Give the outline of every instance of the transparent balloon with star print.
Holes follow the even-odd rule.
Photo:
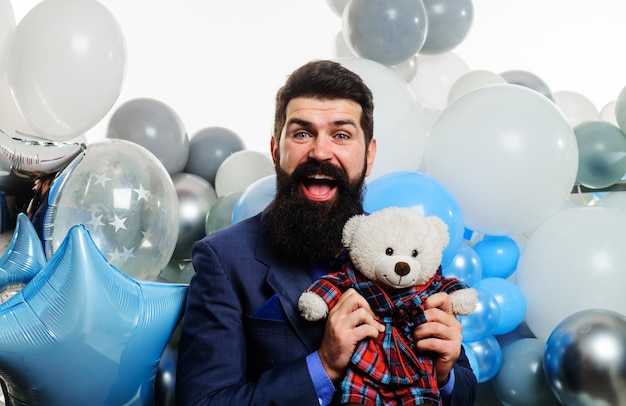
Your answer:
[[[141,280],[156,280],[161,269],[167,265],[175,248],[179,229],[178,199],[174,185],[166,169],[154,155],[142,146],[129,141],[117,139],[106,139],[88,145],[85,151],[61,172],[52,184],[44,217],[42,231],[46,256],[50,259],[73,225],[82,224],[88,230],[97,246],[110,264],[132,277]]]

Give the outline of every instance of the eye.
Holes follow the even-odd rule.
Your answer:
[[[309,137],[309,133],[308,133],[305,131],[302,131],[294,133],[293,138],[298,139],[303,139]]]
[[[412,258],[413,256],[414,258],[418,256],[418,252],[417,250],[413,250],[411,254]]]
[[[386,248],[385,254],[388,256],[389,256],[393,255],[394,251],[392,248]]]
[[[347,140],[351,137],[347,134],[343,133],[339,133],[335,135],[335,139],[336,138],[340,140]]]

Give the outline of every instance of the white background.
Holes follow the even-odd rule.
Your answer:
[[[166,103],[180,115],[190,136],[205,126],[224,126],[241,135],[249,149],[268,152],[275,93],[289,72],[308,60],[333,57],[333,43],[341,28],[341,19],[331,9],[325,0],[222,0],[101,0],[121,24],[127,44],[127,69],[122,91],[114,107],[86,136],[91,140],[105,137],[109,117],[123,102],[140,97],[151,97]],[[528,70],[542,78],[553,91],[570,90],[588,97],[599,110],[617,98],[626,81],[626,2],[620,0],[475,0],[472,26],[466,38],[453,52],[471,69],[486,69],[497,73],[514,69]],[[12,0],[17,23],[38,1],[32,0]]]

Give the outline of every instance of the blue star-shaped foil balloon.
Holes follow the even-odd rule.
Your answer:
[[[43,267],[47,262],[42,244],[33,225],[24,213],[19,213],[17,217],[17,221],[12,238],[4,254],[0,259],[0,302],[4,302],[8,297],[5,297],[20,289],[32,279]]]
[[[72,227],[56,253],[36,276],[21,290],[0,306],[0,375],[6,384],[7,403],[13,405],[149,405],[154,404],[154,384],[160,358],[171,334],[182,316],[187,287],[183,285],[138,281],[109,265],[83,225]]]

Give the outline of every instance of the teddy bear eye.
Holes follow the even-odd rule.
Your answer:
[[[418,256],[418,252],[417,250],[413,250],[411,254],[412,258],[413,256],[414,258]]]
[[[394,251],[393,249],[389,247],[390,248],[386,248],[385,254],[389,256],[393,255]]]

